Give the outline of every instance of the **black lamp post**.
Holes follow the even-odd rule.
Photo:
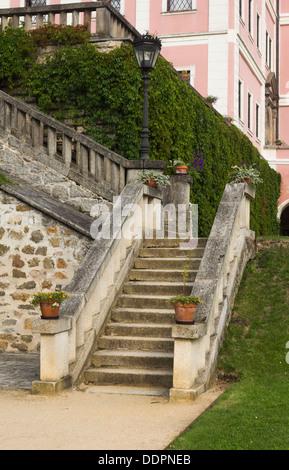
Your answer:
[[[141,159],[145,160],[149,159],[149,131],[148,108],[148,91],[150,76],[149,78],[149,73],[154,67],[160,53],[161,47],[161,41],[157,38],[155,38],[148,34],[146,34],[141,37],[134,40],[133,44],[136,57],[139,66],[142,71],[143,75],[144,98],[143,115],[142,135],[141,152]]]

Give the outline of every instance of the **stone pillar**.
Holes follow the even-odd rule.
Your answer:
[[[71,379],[69,376],[69,358],[68,335],[69,331],[71,328],[71,318],[62,318],[57,320],[44,320],[38,319],[33,322],[33,332],[41,334],[40,373],[40,381],[34,381],[32,384],[32,394],[45,393],[52,394],[70,386],[71,386]]]
[[[148,160],[144,160],[138,159],[140,160],[128,160],[126,163],[126,182],[127,184],[137,179],[138,174],[142,172],[144,170],[151,170],[157,172],[163,172],[166,167],[166,163],[163,161]]]
[[[178,174],[180,175],[172,175],[170,178],[171,183],[170,186],[164,189],[164,202],[163,200],[164,205],[171,203],[173,203],[176,205],[186,204],[188,207],[190,202],[190,188],[193,181],[192,177],[188,175],[184,175]]]
[[[198,394],[204,391],[204,385],[197,384],[195,383],[199,370],[205,365],[200,363],[200,359],[205,357],[205,351],[201,351],[205,346],[205,342],[203,339],[206,333],[206,325],[202,324],[198,324],[194,325],[173,325],[172,330],[172,336],[174,339],[174,359],[173,382],[173,387],[170,391],[170,401],[189,400],[195,399]]]

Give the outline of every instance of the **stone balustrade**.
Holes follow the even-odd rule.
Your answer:
[[[254,190],[245,183],[238,184],[227,184],[219,207],[216,216],[192,290],[192,295],[199,296],[204,302],[198,305],[194,325],[174,325],[172,332],[175,346],[174,353],[174,366],[173,387],[170,391],[170,397],[171,401],[193,399],[208,388],[214,383],[218,353],[224,337],[229,320],[236,292],[246,264],[255,254],[255,234],[250,229],[250,201],[255,195]]]
[[[114,205],[114,221],[110,212],[102,216],[101,225],[110,229],[111,236],[95,240],[66,290],[71,293],[71,297],[61,305],[59,321],[35,319],[33,331],[41,334],[40,363],[40,381],[35,381],[32,385],[32,393],[54,393],[73,384],[80,376],[90,351],[107,321],[110,310],[133,263],[142,242],[145,233],[144,229],[154,230],[157,223],[151,215],[156,205],[160,205],[162,197],[161,191],[132,181],[124,189]],[[99,219],[96,219],[97,225],[100,226]],[[97,229],[92,226],[92,231]]]
[[[143,163],[141,160],[131,161],[113,152],[86,136],[78,132],[20,100],[0,91],[0,130],[14,137],[13,145],[18,147],[23,153],[27,153],[37,160],[41,162],[84,187],[112,202],[115,195],[119,195],[125,186],[129,170],[134,168],[136,172],[143,168],[165,169],[165,162],[156,162],[149,160]]]
[[[107,2],[99,1],[97,2],[89,2],[54,5],[38,6],[27,8],[20,8],[0,9],[0,15],[1,29],[4,30],[10,23],[13,28],[17,28],[22,24],[27,31],[35,27],[37,28],[48,22],[52,24],[56,23],[65,25],[69,24],[75,26],[79,24],[85,25],[90,33],[99,38],[121,38],[132,39],[140,34]]]

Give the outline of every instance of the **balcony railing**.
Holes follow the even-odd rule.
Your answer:
[[[131,25],[108,1],[98,1],[96,2],[74,3],[69,4],[51,5],[37,6],[26,8],[22,7],[18,8],[0,9],[0,14],[1,30],[4,30],[9,24],[13,28],[17,28],[23,25],[26,31],[28,31],[35,27],[40,27],[45,23],[69,25],[75,26],[78,25],[85,25],[90,33],[96,37],[101,38],[125,38],[133,39],[140,34]]]

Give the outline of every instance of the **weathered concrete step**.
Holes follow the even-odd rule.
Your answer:
[[[122,322],[129,323],[127,322],[138,323],[149,323],[154,322],[158,324],[165,323],[175,324],[175,316],[173,308],[169,309],[152,309],[120,308],[114,308],[111,317],[112,321],[118,322]]]
[[[165,369],[172,370],[173,366],[173,353],[146,351],[135,351],[113,350],[98,350],[92,357],[92,366],[97,367],[110,367],[139,368],[146,369],[144,368],[157,369]]]
[[[170,387],[172,386],[173,374],[169,371],[157,370],[127,369],[117,369],[91,368],[85,371],[85,381],[90,383],[99,384],[133,385],[136,386],[153,386]]]
[[[169,388],[160,386],[158,387],[146,386],[140,387],[136,386],[114,385],[116,384],[108,385],[100,385],[88,384],[83,392],[88,393],[103,393],[107,394],[130,395],[155,396],[169,397]]]
[[[118,300],[117,307],[138,308],[166,309],[170,308],[171,305],[169,301],[170,296],[164,296],[142,295],[138,295],[122,294]]]
[[[172,270],[174,271],[156,269],[152,270],[148,269],[131,269],[129,275],[129,280],[136,281],[171,281],[173,282],[178,281],[182,281],[183,274],[183,270]],[[190,270],[189,272],[188,281],[194,281],[196,277],[197,270]]]
[[[185,249],[180,248],[152,247],[147,248],[141,248],[139,252],[139,257],[146,258],[185,258],[191,259],[196,258],[201,258],[204,253],[204,248],[194,248],[196,249],[184,248]]]
[[[166,295],[170,296],[177,295],[183,292],[183,283],[169,282],[160,281],[150,282],[145,282],[135,281],[137,282],[130,281],[124,285],[123,290],[123,294],[144,295]],[[187,283],[185,291],[188,296],[192,290],[193,283]]]
[[[105,336],[103,335],[98,342],[98,349],[106,349],[110,350],[115,349],[134,350],[151,351],[161,351],[172,352],[174,349],[174,340],[171,338],[165,338],[143,337],[135,337]]]
[[[178,238],[154,238],[148,239],[149,238],[145,239],[143,243],[143,247],[168,247],[166,248],[172,247],[187,246],[192,249],[192,248],[203,247],[205,246],[207,242],[207,238],[203,238],[193,239],[189,240],[185,238],[184,239]]]
[[[172,324],[163,324],[159,325],[155,324],[129,323],[120,323],[112,322],[107,325],[105,331],[105,335],[108,336],[110,335],[115,336],[130,336],[137,337],[135,336],[146,337],[151,337],[164,338],[171,337]]]
[[[178,269],[176,270],[184,269],[184,266],[188,264],[188,258],[136,258],[134,266],[137,269],[152,269],[150,270],[157,269]],[[201,259],[197,258],[190,261],[190,269],[195,270],[199,268],[200,263]]]

